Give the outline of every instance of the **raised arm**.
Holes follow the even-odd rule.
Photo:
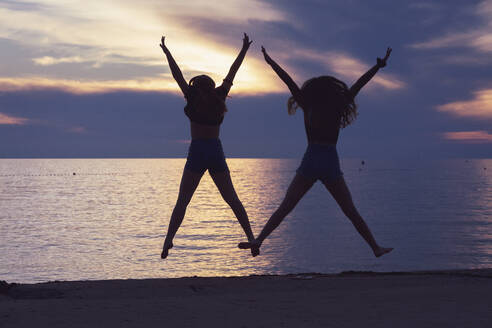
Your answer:
[[[299,105],[301,105],[300,102],[301,101],[300,96],[300,90],[296,83],[293,80],[286,71],[285,71],[268,55],[264,47],[262,45],[261,50],[264,56],[265,61],[269,64],[276,73],[285,84],[286,84],[294,98]]]
[[[186,95],[188,91],[188,84],[185,80],[179,67],[172,56],[168,48],[166,47],[165,42],[165,38],[166,37],[162,36],[160,46],[162,49],[167,58],[172,74],[173,78],[175,79],[178,84],[184,95]]]
[[[392,49],[388,47],[386,53],[385,57],[382,59],[378,57],[377,60],[377,64],[375,65],[357,80],[354,84],[350,89],[350,93],[351,93],[353,98],[355,98],[359,91],[372,79],[379,69],[386,66],[386,62],[389,57],[391,53]]]
[[[237,57],[231,66],[229,71],[227,75],[224,80],[225,83],[222,84],[224,88],[226,88],[228,92],[233,83],[233,81],[238,70],[242,63],[252,41],[250,41],[248,35],[244,33],[242,49],[241,50]]]

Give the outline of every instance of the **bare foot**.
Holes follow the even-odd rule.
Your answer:
[[[259,255],[260,254],[260,250],[259,247],[255,246],[252,246],[250,250],[253,257],[255,257]]]
[[[167,258],[169,249],[173,248],[173,243],[171,242],[172,243],[168,244],[165,243],[163,247],[163,250],[161,254],[161,258],[163,259]]]
[[[260,251],[261,243],[255,240],[253,240],[246,242],[242,242],[238,244],[238,248],[243,249],[251,249],[251,253],[253,257],[255,257],[260,254]]]
[[[381,256],[390,252],[394,249],[392,248],[385,248],[381,247],[376,251],[375,250],[374,255],[377,257],[381,257]]]
[[[243,249],[248,249],[252,248],[252,244],[249,242],[241,242],[238,244],[238,248]]]

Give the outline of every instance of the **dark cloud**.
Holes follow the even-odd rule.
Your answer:
[[[25,1],[21,1],[3,0],[0,3],[0,7],[2,7],[7,8],[11,10],[24,11],[35,11],[45,7],[38,4]]]
[[[439,105],[470,98],[474,91],[492,87],[489,70],[490,60],[485,54],[465,45],[450,48],[418,49],[411,45],[459,32],[471,31],[484,25],[483,19],[477,18],[476,8],[480,1],[366,1],[360,0],[308,1],[269,0],[271,4],[283,11],[288,19],[274,22],[255,20],[234,24],[207,19],[179,17],[184,23],[205,38],[209,37],[224,44],[241,46],[242,32],[248,32],[254,41],[248,56],[262,57],[258,46],[265,45],[272,55],[282,56],[280,62],[307,76],[292,76],[300,84],[309,76],[331,74],[321,63],[288,56],[292,48],[307,49],[321,53],[329,51],[344,52],[370,66],[389,44],[394,50],[386,71],[406,81],[407,87],[403,90],[370,92],[363,90],[358,98],[360,116],[353,125],[341,131],[339,145],[342,157],[367,158],[389,158],[492,157],[491,144],[465,144],[441,139],[444,132],[490,130],[490,120],[457,117],[435,110]],[[50,90],[0,94],[0,112],[29,119],[32,124],[21,126],[0,126],[0,148],[0,157],[184,157],[187,145],[179,141],[189,139],[188,120],[183,114],[184,98],[166,93],[124,92],[90,95],[76,95]],[[287,116],[286,109],[287,94],[256,97],[232,96],[228,101],[228,112],[221,134],[227,155],[237,157],[301,157],[306,141],[301,114]],[[52,77],[70,76],[83,69],[85,77],[93,79],[121,79],[154,76],[168,71],[167,66],[145,66],[146,59],[142,59],[112,55],[99,67],[92,61],[43,67],[34,65],[30,58],[70,56],[78,51],[70,45],[48,49],[31,50],[10,40],[0,39],[0,70],[4,76],[21,76],[28,73]],[[84,53],[91,53],[91,49],[84,48]]]
[[[30,119],[31,124],[22,126],[0,125],[0,151],[0,157],[186,157],[187,145],[179,141],[189,139],[189,123],[183,112],[184,100],[181,96],[164,93],[133,93],[127,92],[91,95],[76,95],[53,91],[4,93],[0,98],[0,111],[8,115]],[[420,156],[431,157],[491,157],[490,145],[463,145],[455,142],[443,141],[439,133],[463,130],[463,120],[440,114],[430,108],[426,99],[415,99],[399,95],[373,95],[363,92],[358,99],[360,115],[354,124],[341,131],[339,146],[341,156],[356,158],[416,158]],[[301,112],[294,116],[286,115],[287,94],[256,97],[245,97],[233,96],[228,99],[228,112],[222,128],[221,135],[226,153],[230,157],[301,157],[306,144]],[[466,125],[468,129],[486,130],[488,125],[484,122],[470,122]]]
[[[28,48],[13,40],[2,38],[0,38],[0,77],[6,77],[4,76],[13,77],[17,77],[27,73],[29,68],[33,67],[33,62],[29,59],[32,55],[32,51]]]
[[[157,77],[163,73],[169,73],[169,69],[167,65],[149,65],[150,58],[125,56],[111,53],[95,60],[93,56],[86,58],[78,55],[80,47],[78,46],[71,47],[67,45],[58,46],[51,49],[44,48],[34,49],[14,40],[0,38],[0,67],[1,77],[18,77],[41,76],[45,78],[71,79],[76,80],[83,76],[84,80],[95,81],[136,79]],[[73,57],[77,55],[79,62],[63,62],[50,65],[44,65],[36,64],[34,60],[36,58],[51,57],[55,60],[66,57]],[[84,47],[84,53],[89,54],[102,50],[91,47]]]
[[[54,78],[76,80],[83,76],[83,80],[88,81],[126,80],[139,79],[149,79],[158,77],[163,73],[169,73],[170,71],[166,65],[145,65],[129,63],[112,63],[108,60],[101,63],[90,61],[78,63],[62,63],[46,66],[36,65],[28,71],[34,74],[48,78]]]

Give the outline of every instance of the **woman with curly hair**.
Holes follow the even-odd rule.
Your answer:
[[[207,169],[223,198],[231,208],[249,240],[254,240],[248,217],[246,212],[234,189],[219,137],[220,127],[227,109],[225,104],[225,100],[232,85],[235,76],[251,43],[247,34],[244,34],[242,49],[230,69],[222,84],[216,88],[213,79],[206,75],[194,76],[188,84],[184,78],[181,71],[173,58],[162,37],[160,46],[167,58],[173,76],[187,101],[184,111],[190,120],[191,134],[192,141],[189,147],[187,160],[184,168],[177,201],[172,213],[161,256],[162,260],[168,256],[168,252],[173,246],[173,239],[183,220],[186,209],[204,173]],[[253,247],[251,251],[253,256],[258,255],[258,249]]]
[[[322,76],[309,79],[299,88],[289,75],[272,59],[262,46],[262,51],[266,61],[288,87],[292,95],[288,101],[288,113],[292,115],[299,106],[303,111],[305,128],[308,141],[308,145],[300,166],[288,189],[285,197],[278,209],[274,212],[257,238],[252,241],[239,243],[239,248],[259,249],[262,243],[294,208],[299,201],[318,179],[322,182],[334,198],[344,213],[371,248],[375,256],[379,257],[391,251],[393,248],[385,248],[378,245],[369,228],[354,206],[350,192],[345,182],[340,166],[336,146],[340,129],[350,125],[357,115],[357,107],[355,103],[355,97],[360,90],[377,72],[381,68],[385,66],[392,49],[388,48],[384,59],[377,58],[377,64],[367,72],[350,88],[343,82],[331,76]]]

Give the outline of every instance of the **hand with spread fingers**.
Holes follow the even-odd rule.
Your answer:
[[[386,53],[385,57],[382,59],[378,57],[377,60],[377,66],[381,68],[386,66],[386,62],[390,55],[392,51],[392,48],[388,47]]]
[[[267,53],[264,47],[262,46],[261,45],[261,50],[264,56],[265,61],[270,64],[271,62],[272,64],[272,60],[271,58]]]
[[[253,41],[249,39],[249,36],[245,33],[244,32],[243,43],[243,49],[248,49],[251,44]]]
[[[165,36],[162,36],[161,39],[160,47],[161,47],[164,52],[165,50],[166,52],[167,48],[165,44]]]

